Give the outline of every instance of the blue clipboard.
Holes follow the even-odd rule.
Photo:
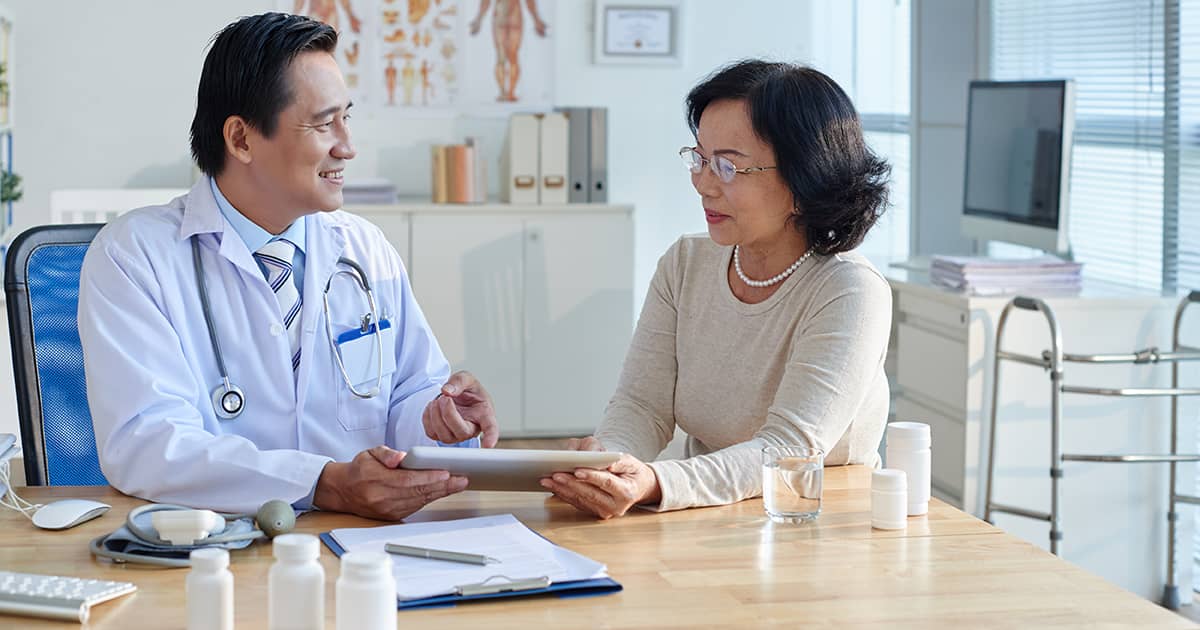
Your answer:
[[[505,598],[553,594],[561,598],[593,596],[618,592],[623,589],[622,585],[609,577],[552,583],[547,586],[539,586],[531,588],[506,588],[505,584],[496,584],[486,592],[476,593],[466,595],[450,594],[412,600],[398,601],[398,610],[453,606],[461,602]],[[340,557],[345,551],[329,532],[320,534],[319,538],[334,554]]]

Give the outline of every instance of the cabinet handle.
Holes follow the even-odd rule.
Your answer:
[[[539,232],[535,231],[530,231],[528,236],[530,241],[535,242],[539,240]]]

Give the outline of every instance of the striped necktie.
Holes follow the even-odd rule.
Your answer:
[[[300,359],[300,331],[299,316],[301,311],[302,301],[292,276],[292,261],[296,247],[286,239],[277,239],[269,242],[255,252],[253,257],[267,269],[267,281],[275,293],[280,309],[284,326],[286,330],[292,354],[292,368],[294,372],[298,367]]]

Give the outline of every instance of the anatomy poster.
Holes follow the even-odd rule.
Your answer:
[[[515,110],[547,109],[552,106],[553,48],[553,0],[280,0],[280,9],[315,17],[339,30],[338,59],[356,105],[401,115],[421,115],[455,113],[506,114]]]

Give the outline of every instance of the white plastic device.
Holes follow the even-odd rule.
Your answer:
[[[150,513],[153,527],[158,531],[158,537],[175,545],[192,545],[206,538],[215,531],[223,529],[227,523],[222,517],[210,510],[161,510]]]
[[[101,516],[110,509],[110,505],[97,501],[85,499],[63,499],[39,507],[33,514],[31,519],[34,525],[42,529],[55,530],[67,529]]]

